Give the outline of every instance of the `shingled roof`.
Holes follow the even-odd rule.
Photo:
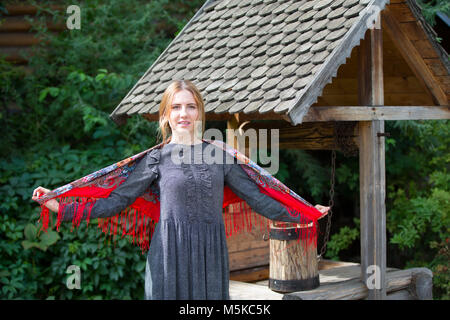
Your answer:
[[[121,123],[129,116],[135,114],[157,114],[162,94],[171,81],[178,79],[188,79],[197,85],[205,100],[205,112],[210,113],[262,113],[273,112],[287,115],[294,125],[300,123],[311,105],[317,100],[326,84],[334,78],[339,67],[350,56],[352,48],[359,44],[367,29],[372,26],[373,18],[385,5],[388,0],[322,0],[318,1],[268,0],[208,0],[141,78],[110,116],[116,123]]]

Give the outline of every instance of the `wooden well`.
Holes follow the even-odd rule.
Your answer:
[[[317,244],[316,234],[312,230],[313,224],[304,225],[290,223],[273,221],[270,230],[270,257],[269,280],[269,288],[277,292],[293,292],[309,290],[316,288],[320,285],[316,245],[310,245],[306,246],[306,243]]]

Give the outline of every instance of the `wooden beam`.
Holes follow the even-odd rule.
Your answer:
[[[255,120],[283,120],[287,122],[291,122],[288,116],[284,114],[278,114],[274,112],[269,112],[261,114],[257,112],[246,114],[242,113],[238,113],[240,122]],[[205,113],[206,117],[206,121],[227,121],[231,120],[234,116],[234,114],[226,113],[228,112],[218,114],[210,112]],[[158,114],[156,113],[151,114],[147,113],[141,114],[149,121],[158,121]]]
[[[38,8],[37,6],[26,4],[8,4],[10,5],[5,5],[5,8],[7,12],[6,16],[25,15],[33,15],[37,14]],[[66,6],[53,4],[54,5],[49,5],[45,7],[45,9],[56,10],[65,10]]]
[[[230,271],[230,280],[245,282],[251,282],[262,281],[269,278],[269,265],[263,265],[265,266],[260,266],[241,270]],[[249,252],[251,252],[250,249]]]
[[[22,17],[10,17],[6,16],[0,25],[0,30],[3,34],[3,32],[29,32],[32,27],[32,23],[26,20]],[[48,30],[56,31],[60,31],[66,29],[66,25],[62,23],[53,23],[51,20],[46,21],[46,26]],[[35,22],[35,24],[37,23],[39,22]]]
[[[320,287],[313,290],[292,293],[283,295],[283,300],[360,300],[369,299],[370,290],[360,281],[360,275],[357,266],[344,267],[327,270],[320,272]],[[432,299],[432,272],[426,268],[415,268],[403,270],[388,268],[386,276],[386,290],[388,294],[386,298],[389,300],[428,300]],[[405,291],[401,296],[397,293],[402,290],[410,292],[407,295]],[[260,295],[263,295],[263,289],[260,289]],[[236,299],[244,297],[236,295]],[[234,282],[229,284],[234,287]]]
[[[351,106],[347,107],[331,106],[329,107],[311,107],[302,121],[307,122],[338,121],[361,121],[384,120],[427,120],[450,119],[450,107],[448,106],[439,107],[429,106]]]
[[[235,149],[239,150],[238,140],[236,135],[234,133],[238,129],[240,124],[239,120],[239,116],[238,114],[234,114],[227,122],[227,130],[226,135],[227,133],[226,142],[228,144]]]
[[[385,189],[385,138],[377,135],[384,132],[384,121],[375,121],[359,121],[359,137],[360,199],[361,259],[361,279],[369,291],[368,299],[373,300],[386,299],[386,228]],[[378,15],[377,26],[367,31],[365,38],[361,43],[359,53],[359,62],[358,75],[360,87],[358,96],[360,105],[367,106],[377,105],[381,107],[384,103],[383,80],[383,62],[382,31],[379,27],[380,19]]]
[[[418,79],[424,86],[431,95],[436,104],[444,106],[448,105],[448,101],[445,94],[429,69],[427,65],[416,48],[408,38],[406,34],[402,30],[398,22],[388,7],[382,11],[382,19],[383,27],[387,32],[393,41],[400,53],[407,63]]]
[[[279,149],[291,149],[314,150],[335,150],[339,149],[336,139],[335,124],[332,122],[317,122],[319,123],[310,122],[295,126],[288,124],[284,121],[266,121],[262,122],[251,122],[243,126],[243,131],[251,129],[256,130],[258,140],[259,142],[259,136],[258,134],[260,129],[267,129],[267,136],[270,137],[270,130],[277,129],[279,130]],[[355,148],[357,148],[358,140],[357,138],[358,132],[356,127],[349,139],[353,142]],[[270,145],[270,140],[266,147],[270,148],[275,146]]]
[[[35,34],[34,33],[20,32],[6,32],[1,34],[0,41],[0,46],[31,46],[39,43],[41,40],[37,38]]]

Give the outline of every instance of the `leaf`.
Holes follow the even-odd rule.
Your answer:
[[[45,252],[47,250],[48,246],[44,244],[41,242],[37,244],[37,248],[38,248],[43,251]]]
[[[39,245],[39,243],[26,240],[24,240],[23,242],[22,240],[22,245],[25,250],[27,250],[33,248],[33,247],[40,248]]]
[[[6,277],[10,275],[10,273],[6,270],[0,270],[0,278]]]
[[[43,233],[40,237],[41,243],[42,244],[46,246],[50,246],[57,242],[59,239],[60,238],[58,234],[54,231],[48,231],[47,233]]]
[[[49,88],[47,88],[43,89],[40,93],[39,97],[39,101],[42,102],[46,97],[49,91]]]
[[[49,90],[50,95],[53,97],[57,97],[60,91],[60,89],[55,87],[50,87]]]
[[[36,239],[37,229],[33,224],[27,224],[24,229],[24,234],[26,239],[31,241]]]
[[[95,81],[98,82],[102,80],[105,76],[105,74],[99,74],[95,77]]]

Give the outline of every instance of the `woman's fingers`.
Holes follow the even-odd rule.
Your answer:
[[[330,207],[326,207],[321,205],[316,205],[315,208],[319,210],[322,214],[323,215],[319,218],[321,218],[327,214],[327,213],[330,209]]]
[[[37,200],[40,196],[49,192],[51,191],[47,189],[40,186],[38,188],[34,189],[32,197],[32,200]]]

